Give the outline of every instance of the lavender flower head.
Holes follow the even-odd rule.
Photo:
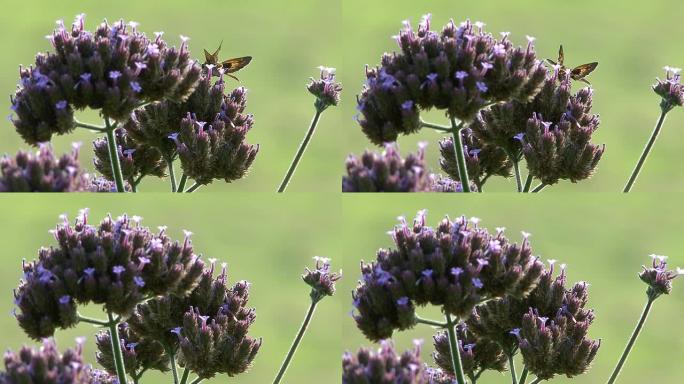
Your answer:
[[[469,179],[475,184],[478,190],[482,189],[487,180],[494,176],[510,177],[512,173],[512,163],[508,157],[507,153],[502,148],[492,145],[485,145],[476,138],[469,129],[464,129],[463,134],[464,152]],[[441,140],[439,144],[441,156],[440,161],[441,169],[453,180],[460,180],[456,155],[453,138],[448,137]]]
[[[571,94],[571,80],[569,76],[563,78],[557,69],[547,76],[539,93],[531,101],[523,102],[516,100],[493,106],[489,109],[482,111],[470,127],[477,138],[482,143],[503,149],[516,162],[524,157],[531,175],[547,185],[554,185],[560,180],[580,181],[588,178],[592,175],[605,151],[605,146],[593,144],[591,140],[600,123],[599,115],[591,114],[593,90],[589,88],[583,88],[575,94]]]
[[[13,122],[19,134],[30,144],[49,141],[53,134],[62,135],[74,129],[74,111],[89,108],[101,111],[103,116],[119,121],[126,121],[133,110],[143,103],[164,100],[182,101],[191,93],[200,76],[201,66],[192,60],[186,42],[182,43],[179,49],[168,47],[167,43],[159,36],[152,40],[122,20],[111,25],[105,21],[93,32],[85,30],[84,18],[82,14],[72,26],[70,32],[62,22],[49,38],[53,46],[53,52],[37,54],[34,66],[20,69],[20,83],[12,101],[12,108],[17,115]]]
[[[463,193],[463,186],[461,182],[436,174],[430,174],[431,182],[431,186],[430,188],[431,192],[446,193]],[[477,185],[471,182],[471,191],[474,192],[478,191]]]
[[[157,340],[141,338],[133,332],[127,322],[119,323],[119,329],[120,345],[124,361],[124,365],[125,369],[128,374],[134,374],[143,370],[158,370],[163,372],[169,370],[169,362],[162,345]],[[116,375],[115,360],[112,353],[111,344],[111,338],[109,332],[105,330],[102,330],[96,334],[96,345],[97,347],[96,358],[99,364],[111,375]]]
[[[340,101],[341,93],[343,88],[341,84],[336,81],[336,68],[319,67],[321,74],[319,79],[311,78],[310,82],[307,86],[307,90],[317,98],[315,104],[317,111],[322,112],[330,106],[337,106]]]
[[[342,178],[342,192],[425,192],[430,191],[431,182],[425,159],[425,145],[420,145],[417,153],[408,155],[405,159],[401,157],[396,144],[385,144],[385,150],[381,153],[367,151],[359,158],[353,155],[349,156],[346,161],[347,175]]]
[[[96,384],[108,382],[109,378],[98,371],[92,370],[90,366],[85,363],[82,356],[82,345],[78,344],[75,348],[66,350],[63,354],[59,352],[53,339],[45,339],[39,349],[24,347],[18,352],[7,351],[4,357],[5,372],[0,372],[0,384],[40,383],[51,384],[63,383],[84,384]],[[108,379],[101,381],[97,379]]]
[[[353,293],[355,312],[354,318],[359,328],[367,338],[374,341],[390,337],[394,330],[404,330],[415,325],[415,306],[436,305],[444,311],[461,319],[467,319],[475,306],[483,301],[505,296],[524,297],[534,288],[543,270],[543,265],[532,253],[529,240],[525,237],[520,245],[510,243],[501,230],[491,235],[486,229],[479,227],[479,220],[461,217],[453,221],[446,217],[435,229],[426,225],[425,211],[420,211],[411,226],[402,217],[399,224],[390,234],[395,244],[395,249],[379,249],[375,262],[362,264],[362,279]]]
[[[672,281],[680,275],[684,274],[684,270],[679,268],[675,271],[669,270],[667,268],[667,257],[659,255],[651,255],[652,260],[652,266],[648,267],[644,266],[642,271],[639,275],[640,279],[649,286],[647,293],[650,300],[654,300],[664,294],[669,294],[672,289]]]
[[[0,192],[78,192],[87,191],[89,187],[89,176],[81,169],[78,159],[80,145],[74,144],[72,152],[64,155],[60,158],[55,157],[52,147],[48,144],[41,144],[39,151],[35,154],[19,151],[15,157],[4,156],[0,160]]]
[[[463,369],[465,374],[469,377],[475,377],[479,372],[487,370],[494,370],[503,373],[506,369],[507,358],[502,349],[498,344],[490,340],[480,338],[468,329],[468,326],[463,322],[458,325],[456,329],[459,342],[459,350]],[[446,374],[455,380],[447,331],[437,333],[433,338],[433,342],[435,349],[433,357],[438,367]]]
[[[178,351],[179,360],[201,378],[209,378],[219,373],[224,373],[233,376],[243,372],[249,368],[261,345],[261,340],[250,337],[247,332],[256,319],[256,310],[247,307],[249,295],[249,282],[239,281],[231,287],[227,285],[227,274],[225,264],[218,276],[214,277],[215,265],[214,261],[204,270],[196,287],[187,295],[170,294],[152,299],[138,306],[129,320],[131,332],[140,340],[160,342],[172,351]]]
[[[335,292],[335,285],[337,281],[341,279],[342,275],[341,270],[338,274],[330,270],[330,259],[319,257],[313,257],[316,263],[314,271],[307,268],[305,273],[302,276],[303,281],[312,288],[311,295],[312,300],[317,302],[326,296],[333,296]]]
[[[420,112],[434,108],[445,111],[448,117],[468,122],[475,118],[478,112],[490,103],[512,100],[527,101],[536,94],[546,75],[546,68],[536,56],[532,40],[524,47],[515,47],[506,33],[499,40],[483,30],[484,24],[467,21],[457,26],[452,19],[440,33],[432,31],[430,15],[426,15],[415,31],[407,21],[396,38],[401,52],[385,53],[379,67],[366,70],[367,82],[358,100],[360,115],[359,123],[370,141],[378,145],[396,140],[399,134],[413,134],[421,128]]]
[[[672,109],[678,106],[680,107],[684,105],[684,84],[681,83],[681,68],[673,68],[668,66],[664,68],[666,72],[666,77],[664,80],[658,79],[656,84],[653,86],[653,90],[662,98],[661,106],[663,110],[668,112]]]
[[[430,383],[428,373],[420,359],[420,342],[416,342],[413,350],[407,351],[398,356],[391,341],[385,339],[376,353],[362,347],[355,355],[347,352],[343,355],[342,364],[342,384],[359,384],[366,383],[389,384],[401,383],[410,384],[426,384]]]
[[[165,159],[180,158],[182,168],[186,175],[201,184],[207,184],[216,179],[223,179],[228,182],[244,177],[255,159],[259,149],[259,145],[250,145],[246,143],[246,136],[254,124],[254,116],[245,113],[247,98],[247,89],[239,87],[226,94],[226,84],[222,76],[215,83],[212,76],[203,75],[192,95],[183,104],[166,101],[149,105],[135,111],[131,118],[125,125],[126,131],[138,146],[151,147],[160,151]]]
[[[115,220],[108,216],[97,227],[89,224],[87,210],[83,210],[72,227],[64,216],[52,233],[57,243],[55,247],[43,248],[39,251],[38,260],[23,265],[24,276],[14,294],[17,311],[16,317],[21,327],[30,338],[37,339],[52,336],[56,329],[72,327],[78,322],[77,307],[89,303],[102,304],[106,311],[125,316],[130,314],[136,305],[147,296],[163,295],[171,292],[182,293],[190,291],[203,271],[203,262],[195,255],[189,238],[182,243],[172,241],[163,231],[157,234],[140,225],[140,218],[123,216]]]
[[[115,136],[123,178],[130,184],[135,184],[143,177],[150,176],[165,177],[167,166],[160,151],[154,148],[136,143],[124,129],[116,129]],[[109,157],[108,143],[106,138],[98,138],[93,142],[95,154],[94,165],[97,171],[104,176],[107,180],[114,181],[111,163]]]

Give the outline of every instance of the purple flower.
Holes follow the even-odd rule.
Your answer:
[[[117,265],[112,268],[112,272],[118,276],[125,272],[126,268],[120,265]]]
[[[57,109],[58,110],[64,110],[67,108],[68,104],[69,103],[65,100],[60,100],[62,101],[57,102],[55,106]]]
[[[122,73],[119,71],[114,70],[109,72],[109,78],[116,81],[117,80],[122,76]]]
[[[135,285],[141,288],[145,286],[145,282],[143,278],[139,276],[135,276],[133,280],[134,280]]]
[[[59,297],[59,303],[65,305],[70,303],[71,301],[71,296],[67,295],[66,295]]]

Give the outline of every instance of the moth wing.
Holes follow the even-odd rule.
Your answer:
[[[244,68],[251,63],[252,59],[251,55],[246,57],[236,58],[227,60],[222,63],[222,67],[226,73],[233,73],[238,71]]]
[[[590,63],[579,66],[573,69],[571,73],[572,78],[576,80],[580,80],[583,79],[591,73],[597,68],[598,64],[598,62],[592,62],[594,63]]]

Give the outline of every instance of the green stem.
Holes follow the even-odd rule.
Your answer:
[[[533,180],[533,176],[530,174],[529,174],[526,180],[523,190],[524,193],[528,193],[530,190]]]
[[[203,381],[203,379],[199,377],[198,377],[192,381],[191,384],[198,384]]]
[[[81,322],[92,324],[105,327],[109,326],[109,322],[84,316],[83,316],[79,314],[78,317]]]
[[[519,382],[519,384],[525,384],[529,373],[529,371],[527,367],[526,366],[522,372]]]
[[[640,173],[642,168],[646,161],[661,131],[663,125],[666,119],[667,114],[672,109],[661,107],[662,111],[660,116],[657,122],[654,130],[650,138],[643,151],[641,156],[626,185],[623,191],[625,194],[630,192]]]
[[[447,325],[447,330],[449,339],[450,351],[452,359],[452,364],[455,375],[457,380],[457,384],[466,384],[460,356],[459,345],[455,327],[458,323],[452,321],[451,315],[447,313],[446,315]]]
[[[319,301],[312,299],[311,304],[305,317],[285,359],[276,377],[273,382],[273,384],[280,383],[305,333],[312,319],[316,306]]]
[[[188,176],[184,173],[183,173],[178,186],[178,193],[183,193],[185,189],[186,184],[188,179]]]
[[[461,184],[462,184],[463,192],[467,193],[471,192],[470,186],[470,182],[467,169],[463,145],[462,134],[464,123],[457,124],[455,118],[451,118],[451,125],[452,123],[451,131],[453,139],[453,143],[456,155],[458,167],[459,176]]]
[[[537,384],[542,382],[544,380],[540,378],[536,378],[535,380],[530,383],[531,384]]]
[[[177,185],[174,168],[173,161],[170,157],[166,159],[169,171],[169,175],[171,186],[172,191],[173,193],[177,192]]]
[[[310,127],[298,149],[292,162],[284,178],[277,191],[279,193],[283,193],[287,188],[311,140],[315,132],[317,126],[320,120],[323,111],[317,108],[316,113],[311,123]]]
[[[189,367],[188,369],[187,365],[184,369],[184,371],[181,379],[180,384],[186,384],[190,373]]]
[[[169,349],[167,349],[167,354],[169,355],[172,372],[174,383],[175,384],[179,384],[179,380],[178,375],[176,362],[175,357],[175,353],[173,352]]]
[[[522,192],[523,191],[523,187],[521,177],[520,169],[519,165],[519,161],[515,160],[514,159],[513,164],[515,173],[515,177],[517,186],[517,190],[518,192]]]
[[[649,297],[640,319],[630,338],[626,347],[611,376],[607,383],[608,384],[613,384],[616,380],[634,345],[646,321],[651,310],[652,306],[656,299]]]
[[[543,183],[539,185],[532,190],[532,193],[538,193],[545,189],[547,186],[547,185]]]
[[[93,131],[97,132],[104,133],[107,131],[107,127],[96,126],[96,125],[81,122],[77,120],[74,120],[74,126],[77,128],[84,128]]]
[[[125,193],[125,188],[124,179],[122,174],[119,156],[118,151],[118,147],[116,142],[115,131],[117,127],[116,124],[112,125],[109,118],[105,118],[107,140],[108,144],[108,152],[113,174],[117,188],[117,192],[121,193]]]
[[[509,367],[512,378],[512,384],[518,384],[517,377],[517,376],[513,354],[510,354],[508,357],[509,363]]]
[[[118,380],[120,384],[126,384],[127,380],[122,352],[121,349],[121,343],[118,330],[118,321],[115,320],[111,312],[108,310],[108,318],[109,322],[107,324],[109,330],[112,352],[114,359],[115,367],[117,374]]]
[[[450,127],[443,126],[436,124],[426,122],[421,120],[420,124],[422,128],[426,128],[433,129],[438,131],[445,132],[449,133],[452,132],[452,128]]]
[[[191,186],[191,187],[187,189],[185,193],[192,193],[196,191],[197,190],[202,187],[202,185],[198,183],[196,183]]]
[[[428,325],[441,328],[445,328],[449,325],[445,323],[433,320],[427,319],[422,318],[416,315],[415,318],[417,323],[422,324]]]

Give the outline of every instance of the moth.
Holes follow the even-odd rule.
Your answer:
[[[599,62],[591,62],[593,63],[584,64],[574,68],[570,72],[570,76],[573,80],[582,82],[590,85],[591,83],[585,78],[590,74],[598,67]],[[568,68],[565,67],[564,62],[564,52],[562,44],[559,50],[558,62],[557,63],[550,59],[546,60],[551,64],[560,66],[559,73],[560,77],[565,77],[567,74]]]
[[[253,57],[249,56],[230,59],[222,61],[218,58],[222,47],[223,40],[217,50],[213,54],[204,49],[205,61],[204,65],[214,65],[214,75],[217,75],[219,69],[224,69],[224,74],[238,81],[240,80],[232,74],[237,72],[244,68],[251,63]]]

